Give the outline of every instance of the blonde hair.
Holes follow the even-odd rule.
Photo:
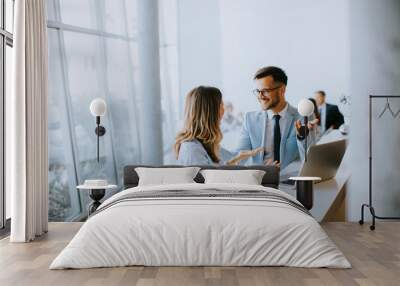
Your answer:
[[[220,107],[222,103],[222,95],[219,88],[200,86],[190,91],[186,96],[185,111],[185,121],[183,130],[178,133],[174,147],[177,156],[178,156],[181,144],[186,141],[190,141],[196,139],[202,144],[213,162],[217,163],[220,161],[219,154],[219,144],[222,139],[222,133],[220,129]]]

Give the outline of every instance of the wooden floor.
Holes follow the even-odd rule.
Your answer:
[[[354,268],[348,270],[332,269],[310,269],[279,267],[137,267],[109,268],[82,270],[48,270],[48,266],[81,226],[81,223],[50,223],[50,230],[48,234],[34,242],[27,244],[10,244],[7,237],[0,241],[0,286],[35,285],[66,285],[70,286],[79,285],[138,285],[142,286],[163,285],[171,286],[186,285],[281,285],[371,285],[400,285],[400,222],[380,222],[374,232],[368,230],[368,225],[360,226],[355,223],[327,223],[322,225],[350,261]]]

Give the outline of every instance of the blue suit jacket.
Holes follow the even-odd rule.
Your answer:
[[[296,120],[302,119],[302,118],[295,108],[288,104],[286,126],[283,127],[284,133],[281,137],[280,153],[281,163],[281,169],[285,168],[290,163],[300,158],[303,160],[304,156],[304,140],[301,141],[297,138],[295,124]],[[236,152],[243,150],[249,150],[261,147],[265,147],[266,138],[266,134],[267,111],[256,111],[246,113]],[[264,153],[261,153],[249,159],[246,163],[250,165],[264,165],[263,161]],[[315,143],[315,132],[311,131],[307,139],[309,141],[306,143],[310,146]]]

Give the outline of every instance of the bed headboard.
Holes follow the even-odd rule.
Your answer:
[[[262,170],[267,171],[262,180],[262,185],[268,187],[278,188],[279,182],[279,169],[275,166],[199,166],[202,170],[205,169],[235,170],[247,170],[251,169]],[[135,187],[138,186],[139,178],[135,170],[136,167],[161,168],[180,168],[185,166],[175,165],[164,165],[160,166],[140,165],[129,165],[124,167],[124,189]],[[204,183],[204,179],[200,173],[193,179],[198,183]]]

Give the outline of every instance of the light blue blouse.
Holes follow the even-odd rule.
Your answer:
[[[221,161],[218,163],[213,162],[211,158],[201,143],[197,140],[192,140],[190,141],[186,141],[181,144],[178,156],[178,163],[181,165],[224,165],[226,161],[232,158],[233,154],[224,148],[220,148],[220,153]]]

